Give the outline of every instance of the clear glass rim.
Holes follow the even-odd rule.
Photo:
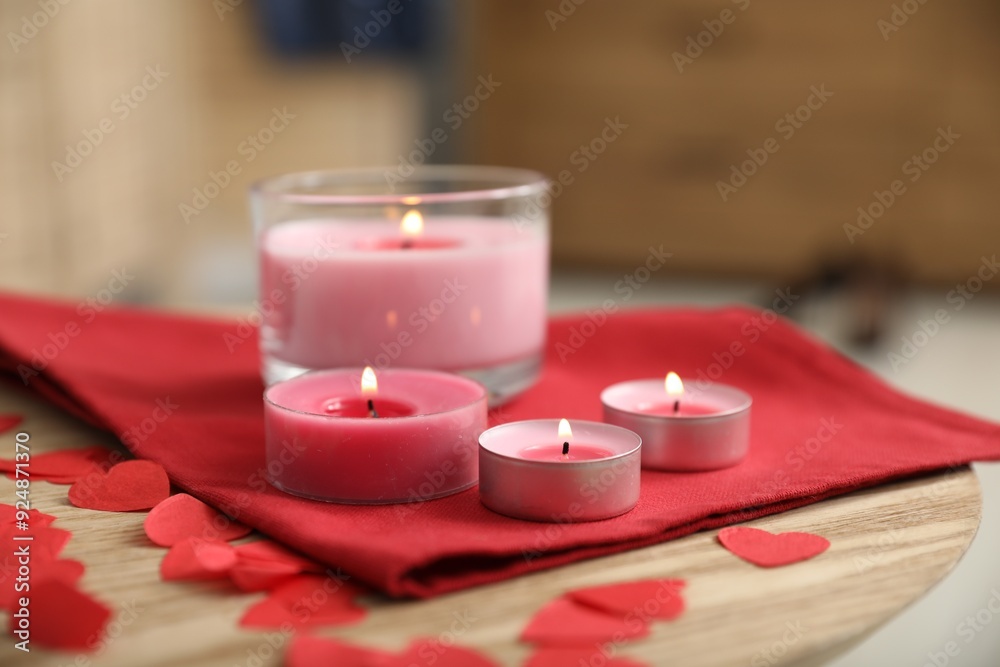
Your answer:
[[[296,204],[321,205],[417,205],[427,203],[439,203],[510,199],[535,195],[545,191],[550,180],[539,172],[521,168],[471,165],[423,165],[414,168],[413,174],[399,179],[410,184],[431,180],[445,180],[458,184],[463,182],[496,183],[491,187],[478,187],[447,192],[396,193],[388,191],[387,174],[395,173],[395,168],[370,168],[317,170],[288,173],[260,180],[250,186],[252,197]],[[369,186],[380,182],[384,183],[387,191],[383,193],[355,194],[311,193],[305,191],[331,185],[348,186],[354,184]]]

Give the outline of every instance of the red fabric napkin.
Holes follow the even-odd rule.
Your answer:
[[[631,311],[593,320],[585,316],[555,319],[550,325],[548,351],[541,383],[493,416],[498,420],[552,417],[601,420],[599,393],[606,385],[628,379],[659,376],[670,368],[691,379],[702,374],[745,389],[754,397],[750,454],[745,462],[728,470],[691,474],[642,472],[642,498],[634,511],[615,519],[587,524],[540,524],[500,517],[481,506],[475,489],[420,505],[346,506],[298,499],[273,489],[264,480],[262,393],[255,339],[242,339],[236,322],[209,321],[129,309],[108,309],[89,320],[69,305],[0,294],[0,369],[72,412],[117,434],[137,456],[160,462],[178,486],[277,539],[393,595],[427,597],[536,570],[645,545],[781,511],[902,476],[1000,456],[1000,427],[901,395],[847,359],[780,320],[773,323],[749,309]],[[737,342],[743,354],[731,355]]]

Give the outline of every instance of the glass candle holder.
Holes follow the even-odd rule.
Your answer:
[[[394,171],[372,170],[312,172],[284,175],[255,184],[250,195],[259,253],[262,374],[267,385],[315,369],[370,366],[378,371],[390,368],[423,368],[462,373],[486,386],[493,406],[530,387],[538,377],[545,339],[549,262],[549,226],[547,180],[535,172],[504,168],[461,166],[423,166],[404,179]]]

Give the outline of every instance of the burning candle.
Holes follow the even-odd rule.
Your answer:
[[[601,395],[605,422],[633,430],[642,437],[642,466],[649,469],[681,471],[711,470],[732,466],[742,461],[748,451],[751,398],[745,391],[722,384],[687,385],[677,374],[670,372],[664,380],[653,379],[622,382],[606,388]]]
[[[564,419],[514,422],[494,427],[483,433],[479,440],[480,499],[485,506],[500,514],[521,519],[561,523],[600,520],[620,515],[632,509],[638,501],[640,484],[640,437],[628,430],[607,424],[579,421],[572,424]]]
[[[270,483],[283,491],[313,499],[352,504],[376,504],[423,501],[452,494],[474,485],[477,478],[476,441],[487,425],[485,388],[472,380],[447,373],[401,369],[384,371],[377,374],[370,368],[359,370],[316,371],[270,386],[264,395],[267,472]]]
[[[496,405],[531,385],[539,373],[545,337],[548,276],[548,213],[538,202],[547,182],[538,174],[509,169],[433,166],[420,168],[404,182],[388,187],[385,170],[292,174],[258,184],[251,195],[257,225],[260,266],[260,336],[264,382],[273,383],[310,370],[361,366],[426,368],[461,373],[480,381],[490,390],[490,402]]]

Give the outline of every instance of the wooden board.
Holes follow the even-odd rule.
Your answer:
[[[855,493],[750,523],[772,531],[807,530],[831,539],[831,549],[812,561],[770,570],[759,569],[735,557],[716,543],[714,530],[664,544],[583,562],[426,601],[367,600],[372,612],[357,626],[333,628],[320,633],[363,644],[398,649],[418,635],[475,647],[504,665],[519,665],[531,651],[516,639],[528,619],[546,602],[568,590],[584,586],[654,577],[687,578],[688,612],[676,622],[653,624],[650,637],[616,647],[620,654],[646,660],[653,665],[682,664],[686,667],[749,665],[816,665],[851,646],[940,581],[961,557],[973,539],[979,522],[981,499],[976,477],[968,468],[962,468]],[[81,586],[118,611],[101,653],[84,657],[35,649],[29,656],[14,649],[12,637],[0,639],[0,664],[10,667],[72,665],[103,667],[278,665],[289,638],[278,633],[249,632],[236,626],[243,611],[263,594],[239,594],[226,584],[163,583],[157,572],[164,550],[149,543],[141,530],[145,513],[106,513],[78,509],[67,504],[67,487],[35,481],[30,488],[34,507],[58,517],[56,525],[75,534],[63,556],[81,560],[88,567]],[[20,392],[0,387],[0,414],[12,412],[28,415],[20,429],[30,434],[33,453],[112,440]],[[15,502],[13,482],[0,477],[0,502]],[[14,431],[0,435],[0,457],[12,457]]]

